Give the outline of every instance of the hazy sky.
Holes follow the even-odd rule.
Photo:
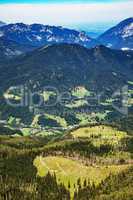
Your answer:
[[[79,24],[102,23],[108,22],[114,24],[112,23],[118,22],[128,17],[132,17],[133,9],[133,0],[71,0],[63,0],[65,1],[57,0],[18,0],[0,0],[0,21],[11,22],[40,23],[46,24],[65,25]]]
[[[97,2],[95,3],[103,2],[101,3],[116,2],[129,1],[127,0],[0,0],[0,3],[69,3],[67,2],[72,3],[80,3],[78,2],[83,3],[92,3]]]

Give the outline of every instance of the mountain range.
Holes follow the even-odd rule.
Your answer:
[[[0,27],[0,36],[3,37],[7,38],[7,40],[11,40],[24,45],[29,45],[33,46],[38,47],[49,44],[58,43],[60,43],[79,44],[89,48],[99,44],[96,40],[91,38],[84,32],[80,32],[73,30],[61,27],[51,26],[46,25],[38,24],[27,25],[22,23],[18,23],[16,24],[10,24]]]
[[[112,106],[112,101],[116,105],[121,105],[121,99],[112,96],[117,90],[122,89],[126,84],[129,88],[130,95],[132,95],[133,72],[133,51],[123,51],[120,49],[115,49],[109,48],[103,45],[97,45],[97,40],[90,39],[83,33],[85,37],[81,45],[81,40],[77,43],[75,39],[81,37],[81,33],[73,30],[65,29],[58,27],[52,27],[40,25],[32,25],[30,26],[22,24],[9,24],[0,28],[1,33],[0,42],[0,104],[0,108],[2,119],[7,121],[12,116],[15,120],[20,119],[22,125],[32,125],[37,115],[31,111],[31,105],[14,107],[7,103],[8,98],[12,102],[18,103],[24,98],[21,92],[20,85],[29,92],[38,93],[35,97],[36,102],[38,98],[38,95],[42,97],[44,102],[46,97],[46,103],[55,102],[56,94],[51,90],[46,93],[44,92],[44,88],[48,86],[53,87],[59,92],[59,96],[63,94],[69,94],[73,98],[70,100],[64,100],[51,107],[42,104],[39,108],[43,114],[46,113],[53,116],[53,113],[62,119],[63,117],[69,125],[78,124],[79,122],[79,118],[77,118],[77,112],[82,112],[82,118],[84,113],[89,113],[87,117],[91,116],[92,112],[96,113],[97,118],[101,120],[100,116],[104,113],[104,118],[108,121],[114,121],[120,113]],[[53,38],[58,36],[59,40],[48,42],[48,35]],[[129,111],[129,113],[132,112],[132,96],[131,97]],[[77,89],[81,96],[75,97],[75,92]],[[50,126],[57,126],[57,123],[50,122]],[[86,47],[86,39],[88,45],[93,44],[91,48]],[[46,116],[44,126],[49,124]],[[42,34],[42,40],[38,39],[38,35]],[[89,95],[90,99],[86,99],[86,93]],[[100,94],[100,103],[96,101],[98,100]],[[29,36],[34,39],[29,40]],[[92,102],[96,106],[91,106]],[[109,114],[105,115],[107,111]]]
[[[117,25],[99,36],[98,38],[94,39],[88,36],[89,33],[87,33],[83,31],[78,31],[66,28],[64,28],[60,26],[52,26],[39,24],[35,24],[29,25],[21,23],[11,24],[4,24],[3,22],[1,27],[0,25],[0,39],[4,39],[5,40],[14,42],[21,45],[26,45],[26,51],[28,50],[32,50],[33,48],[37,48],[45,45],[54,44],[66,43],[69,44],[78,44],[85,47],[90,48],[92,48],[96,46],[101,44],[113,49],[116,49],[129,50],[133,49],[133,18],[131,17],[121,22]]]
[[[117,49],[128,50],[132,49],[133,51],[133,17],[131,18],[129,18],[119,23],[119,24],[112,28],[107,31],[97,38],[102,44],[111,48]]]
[[[46,26],[39,24],[26,25],[21,23],[4,25],[0,25],[0,187],[0,200],[43,200],[93,200],[133,200],[133,135],[133,54],[132,17],[122,22],[96,39],[90,38],[86,33],[55,26]]]

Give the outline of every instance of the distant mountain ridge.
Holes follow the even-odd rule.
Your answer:
[[[129,50],[129,49],[133,50],[133,17],[129,18],[124,20],[114,27],[110,29],[97,38],[102,44],[107,46],[111,48],[118,49]]]
[[[22,23],[18,23],[14,24],[9,24],[5,26],[0,27],[0,36],[3,37],[7,38],[7,40],[11,40],[24,45],[31,45],[36,47],[40,47],[44,45],[51,44],[59,43],[78,44],[84,46],[88,48],[91,48],[99,44],[99,42],[94,39],[90,38],[85,32],[81,32],[74,30],[66,28],[61,27],[38,24],[27,25]]]
[[[133,50],[133,17],[126,19],[104,33],[99,36],[98,38],[94,39],[88,36],[90,34],[83,31],[79,31],[59,26],[52,26],[40,24],[34,24],[28,25],[23,23],[9,24],[0,25],[0,39],[3,38],[8,41],[13,41],[21,45],[32,46],[35,48],[48,45],[51,44],[59,44],[63,43],[72,44],[77,44],[83,46],[87,48],[92,48],[96,46],[101,44],[113,49],[132,50]],[[91,37],[94,33],[90,33]]]

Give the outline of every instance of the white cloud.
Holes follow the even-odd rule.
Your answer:
[[[132,16],[133,8],[133,2],[126,2],[113,3],[103,4],[105,3],[93,4],[6,4],[0,5],[0,20],[2,20],[8,22],[17,22],[34,23],[53,24],[60,25],[64,24],[81,23],[100,22],[111,21],[119,21],[125,18],[130,17]]]

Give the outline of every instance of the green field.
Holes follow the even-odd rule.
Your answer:
[[[104,142],[102,141],[106,142],[105,141],[113,144],[117,144],[119,143],[121,139],[125,138],[127,135],[127,133],[123,131],[121,131],[116,128],[110,126],[102,125],[96,125],[98,126],[86,127],[80,128],[71,132],[71,135],[75,138],[90,138],[99,140],[99,142]]]
[[[82,98],[86,96],[90,96],[91,94],[90,90],[89,92],[85,87],[82,86],[81,86],[74,88],[72,91],[72,95],[78,98]]]
[[[49,172],[51,173],[55,173],[56,174],[58,183],[64,183],[67,188],[70,181],[70,188],[71,194],[72,196],[76,187],[77,189],[77,181],[80,177],[81,181],[81,185],[83,186],[83,183],[86,178],[87,182],[89,179],[92,184],[93,182],[97,185],[98,184],[108,176],[109,176],[110,173],[116,174],[129,167],[129,165],[124,165],[100,166],[86,166],[81,163],[77,161],[74,161],[70,159],[57,156],[56,157],[52,156],[45,157],[39,156],[38,155],[34,161],[34,166],[37,168],[37,172],[38,176],[43,177]]]

